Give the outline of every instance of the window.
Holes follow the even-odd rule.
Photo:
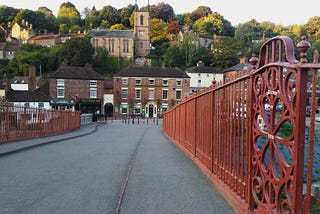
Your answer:
[[[140,18],[140,25],[143,25],[143,15],[141,15]]]
[[[121,99],[122,98],[123,99],[127,99],[128,97],[128,89],[122,89]]]
[[[141,79],[136,79],[135,82],[136,85],[141,85]]]
[[[90,98],[97,98],[97,89],[95,88],[90,88]]]
[[[198,85],[201,85],[201,79],[198,79]]]
[[[201,75],[202,74],[198,73],[198,77],[201,77]]]
[[[95,80],[90,80],[90,88],[96,88],[97,86],[97,81]]]
[[[163,100],[167,100],[168,98],[168,90],[163,90],[162,93],[162,98]]]
[[[129,40],[128,39],[124,39],[123,42],[123,51],[124,53],[128,53],[129,51]]]
[[[64,98],[64,94],[65,92],[63,87],[58,87],[57,90],[57,98]]]
[[[64,86],[64,84],[65,86],[64,79],[57,79],[57,86]]]
[[[167,86],[168,84],[168,80],[164,79],[162,81],[162,85]]]
[[[128,85],[128,79],[122,79],[122,84],[124,85]]]
[[[155,84],[155,80],[153,79],[149,79],[149,85],[154,85]]]
[[[44,106],[44,103],[40,102],[42,103],[38,103],[38,107],[41,108],[45,107]]]
[[[144,35],[144,31],[143,30],[139,30],[139,35],[142,35],[140,36]],[[143,44],[142,42],[141,44]]]
[[[154,90],[150,90],[149,88],[149,97],[148,95],[149,100],[154,100]]]
[[[181,100],[181,96],[182,92],[181,90],[176,90],[176,100]]]
[[[109,52],[113,53],[114,51],[114,39],[109,39],[108,43],[109,42],[108,44],[109,46]]]
[[[127,106],[123,106],[121,110],[122,115],[123,114],[127,114]]]
[[[181,80],[177,80],[176,83],[177,86],[182,86],[182,81]]]
[[[135,92],[135,98],[137,99],[141,99],[141,89],[136,89]]]

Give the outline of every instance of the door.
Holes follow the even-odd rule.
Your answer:
[[[153,116],[154,107],[153,104],[150,104],[149,106],[148,113],[148,117],[150,118],[154,117]]]

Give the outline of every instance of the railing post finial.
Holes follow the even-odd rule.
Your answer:
[[[256,69],[256,65],[258,61],[258,57],[257,59],[256,54],[252,54],[252,56],[249,61],[252,66],[252,70],[255,70]]]
[[[217,80],[216,82],[215,78],[213,78],[212,83],[213,88],[215,88],[216,84]]]
[[[306,57],[307,55],[306,53],[308,49],[309,49],[311,45],[310,44],[306,39],[306,36],[305,35],[301,37],[302,41],[301,41],[297,44],[297,48],[300,54],[300,62],[302,63],[306,63],[307,61]]]

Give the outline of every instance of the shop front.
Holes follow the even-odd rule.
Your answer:
[[[80,99],[78,103],[76,105],[76,110],[79,110],[80,112],[80,114],[92,114],[96,117],[97,116],[99,116],[104,113],[101,110],[101,99]]]
[[[74,111],[75,109],[75,101],[73,100],[50,100],[50,104],[51,108],[61,110],[70,110]]]

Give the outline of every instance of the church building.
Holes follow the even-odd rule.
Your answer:
[[[116,57],[120,58],[131,59],[135,57],[143,57],[149,54],[150,48],[150,8],[148,2],[148,9],[144,10],[139,10],[136,2],[136,8],[134,12],[134,30],[119,30],[97,29],[92,29],[89,33],[90,38],[91,36],[91,41],[94,48],[101,47],[105,47],[108,51],[110,56]]]

